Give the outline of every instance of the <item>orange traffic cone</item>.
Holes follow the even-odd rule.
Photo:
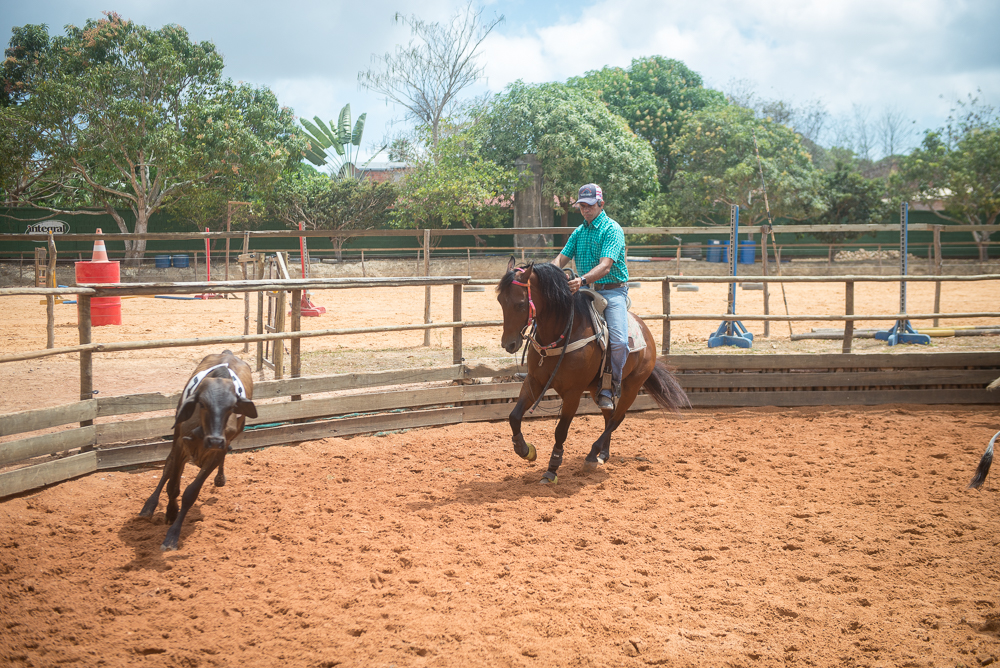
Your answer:
[[[104,240],[100,239],[95,240],[93,251],[92,262],[105,262],[109,261]],[[96,234],[103,234],[102,229],[97,227]]]

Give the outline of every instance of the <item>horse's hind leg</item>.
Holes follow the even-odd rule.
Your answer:
[[[638,394],[641,384],[636,382],[630,375],[623,381],[620,396],[614,411],[605,413],[605,429],[592,446],[591,451],[585,461],[589,463],[604,464],[610,459],[610,445],[611,435],[623,421],[629,408],[633,403]]]
[[[582,394],[563,396],[563,403],[558,424],[555,431],[555,442],[547,470],[540,482],[544,484],[557,482],[557,471],[562,462],[564,446],[569,427],[576,413]]]

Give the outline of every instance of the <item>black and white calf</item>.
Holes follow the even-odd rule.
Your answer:
[[[208,355],[198,365],[186,385],[179,401],[175,416],[173,444],[158,485],[141,510],[140,516],[152,517],[158,504],[159,495],[166,483],[168,498],[166,521],[171,525],[161,546],[164,551],[177,549],[183,520],[197,498],[202,486],[213,470],[219,468],[213,484],[218,487],[225,486],[224,458],[231,449],[231,443],[244,429],[246,417],[257,418],[257,411],[252,401],[253,384],[251,367],[227,350],[219,354]],[[180,492],[181,475],[188,460],[200,468],[197,476],[184,491],[179,513],[177,499]]]

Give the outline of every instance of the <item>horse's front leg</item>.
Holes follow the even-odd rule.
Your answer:
[[[524,414],[528,407],[532,405],[541,391],[541,385],[529,374],[522,384],[518,400],[509,416],[509,421],[512,431],[512,439],[515,453],[524,460],[531,462],[535,461],[537,455],[535,447],[531,444],[526,442],[521,431],[521,425]]]
[[[555,442],[547,470],[543,475],[541,484],[553,484],[557,482],[557,471],[562,462],[564,446],[569,427],[577,411],[582,393],[577,393],[573,395],[564,395],[560,418],[555,431]]]

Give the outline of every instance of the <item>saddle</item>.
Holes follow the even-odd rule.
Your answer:
[[[595,333],[596,338],[602,350],[601,377],[602,375],[601,389],[611,391],[613,386],[608,344],[609,340],[609,331],[603,315],[608,303],[607,299],[594,289],[583,288],[578,291],[589,299],[588,302],[589,306],[588,310]]]

